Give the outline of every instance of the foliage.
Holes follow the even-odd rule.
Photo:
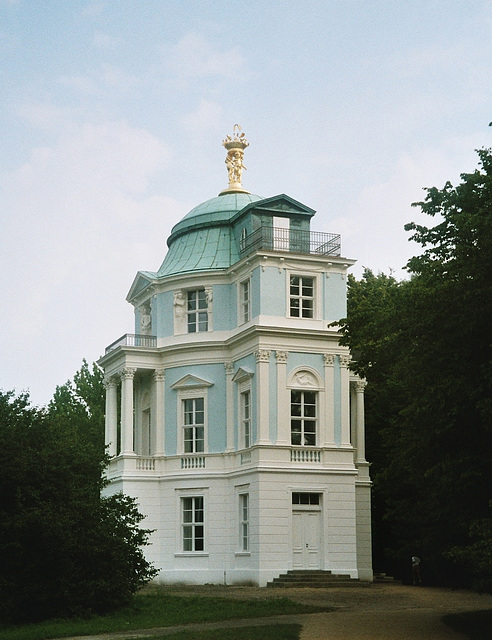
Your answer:
[[[36,624],[17,626],[0,626],[0,635],[3,640],[42,640],[48,638],[59,638],[80,635],[87,636],[136,629],[147,629],[180,625],[238,619],[251,619],[288,614],[299,614],[314,613],[331,610],[329,608],[303,604],[278,596],[259,598],[239,599],[234,597],[206,596],[170,593],[166,588],[158,587],[149,592],[144,591],[136,594],[130,604],[103,616],[94,616],[90,619],[53,620]]]
[[[141,547],[147,543],[150,532],[137,526],[142,519],[133,499],[121,495],[100,497],[104,485],[103,472],[107,458],[95,435],[97,421],[102,415],[95,403],[79,402],[69,391],[77,388],[77,383],[60,388],[47,410],[32,409],[26,393],[17,397],[11,392],[0,392],[0,582],[0,620],[40,620],[55,616],[86,615],[92,612],[103,612],[127,602],[136,589],[154,575],[154,569],[145,561]],[[97,388],[98,379],[94,376],[89,387]]]
[[[434,228],[412,223],[405,226],[424,250],[407,264],[412,279],[398,283],[387,276],[366,271],[361,281],[349,280],[348,318],[342,321],[343,340],[355,353],[355,369],[367,379],[367,457],[373,464],[376,560],[386,562],[385,568],[404,578],[409,577],[410,555],[417,554],[422,558],[424,579],[429,583],[469,584],[483,575],[492,575],[490,562],[491,528],[489,504],[492,475],[487,453],[491,450],[492,400],[492,354],[490,324],[492,307],[492,151],[480,150],[480,168],[470,174],[463,174],[461,183],[456,187],[447,182],[443,189],[429,188],[424,201],[416,204],[426,214],[439,219]]]

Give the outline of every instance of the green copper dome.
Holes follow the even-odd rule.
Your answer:
[[[262,197],[245,192],[229,192],[206,201],[195,207],[179,222],[173,228],[167,242],[169,250],[157,274],[158,278],[182,272],[224,269],[229,267],[239,259],[237,242],[234,237],[231,220],[237,213],[252,203],[261,200]]]

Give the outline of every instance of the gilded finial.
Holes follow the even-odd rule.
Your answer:
[[[227,167],[229,182],[228,188],[222,191],[221,194],[233,192],[239,192],[248,193],[241,185],[242,173],[246,168],[243,163],[244,149],[250,145],[242,131],[240,124],[235,124],[233,128],[233,135],[227,135],[222,144],[227,150],[227,155],[225,161]]]

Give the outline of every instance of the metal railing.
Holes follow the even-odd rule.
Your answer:
[[[255,251],[262,250],[269,250],[293,253],[327,255],[340,256],[341,248],[341,236],[337,234],[275,227],[262,227],[242,238],[240,242],[240,250],[242,255],[246,255]]]
[[[130,334],[126,333],[117,340],[110,344],[105,350],[106,354],[115,349],[121,346],[142,347],[149,348],[153,348],[157,346],[157,337],[148,335],[136,334]]]

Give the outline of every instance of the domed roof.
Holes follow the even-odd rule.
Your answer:
[[[184,232],[193,228],[227,223],[235,214],[251,203],[262,199],[261,197],[247,192],[229,192],[210,199],[196,206],[179,222],[174,226],[166,244],[170,247],[174,240]]]
[[[260,196],[241,191],[225,193],[210,199],[195,207],[178,223],[173,228],[167,242],[169,250],[157,274],[158,278],[182,272],[223,269],[227,269],[239,259],[238,249],[230,222],[235,215],[253,202],[263,200]]]

